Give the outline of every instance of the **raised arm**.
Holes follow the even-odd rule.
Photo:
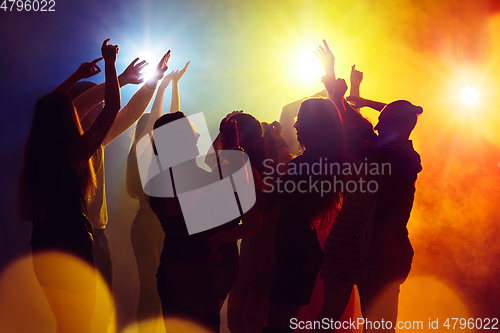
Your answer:
[[[87,161],[101,144],[112,125],[120,108],[120,94],[118,80],[115,67],[116,55],[118,52],[118,46],[114,45],[108,45],[109,38],[103,42],[101,50],[105,61],[105,75],[106,81],[105,102],[105,106],[90,128],[77,140],[74,146],[70,148],[67,157],[70,164],[78,173],[80,169],[82,162]]]
[[[67,94],[76,83],[82,79],[91,77],[101,72],[101,70],[96,63],[103,59],[102,57],[96,59],[89,63],[87,62],[81,64],[77,70],[72,74],[61,84],[51,92],[62,92]]]
[[[156,98],[153,103],[151,114],[144,114],[144,116],[150,116],[146,120],[140,119],[136,127],[136,132],[127,158],[126,181],[127,192],[132,198],[139,199],[139,196],[143,197],[144,195],[143,188],[140,180],[136,154],[137,146],[137,142],[145,135],[152,132],[155,121],[161,116],[162,105],[164,92],[171,80],[172,72],[163,78],[163,79],[157,90]],[[139,125],[143,121],[147,122],[146,123],[139,132]],[[163,60],[159,64],[163,64]],[[148,89],[146,85],[143,86]]]
[[[360,85],[363,79],[363,72],[359,71],[355,69],[355,65],[353,65],[351,70],[350,79],[350,96],[360,96]]]
[[[164,77],[157,91],[156,97],[152,105],[151,114],[145,127],[140,133],[136,133],[136,142],[141,138],[147,133],[152,132],[155,121],[162,115],[162,108],[163,102],[164,92],[167,87],[172,79],[173,72]],[[159,79],[168,68],[167,63],[170,56],[170,51],[168,51],[162,58],[159,63],[156,70],[155,77]],[[149,80],[145,87],[150,86],[154,83]],[[156,86],[157,81],[153,84]]]
[[[166,89],[172,80],[172,78],[175,72],[173,70],[172,72],[165,76],[157,90],[156,96],[152,106],[151,116],[152,114],[154,121],[160,117],[162,113],[162,109],[165,89]]]
[[[315,53],[314,51],[313,51],[316,56],[319,60],[321,64],[325,71],[326,76],[327,76],[331,77],[334,81],[336,79],[335,74],[335,70],[334,66],[335,64],[335,60],[334,56],[327,43],[326,40],[323,40],[324,48],[323,46],[319,46]]]
[[[170,113],[174,113],[175,112],[180,111],[180,100],[179,93],[178,82],[182,77],[185,73],[189,67],[190,61],[188,61],[183,69],[179,71],[176,71],[174,76],[172,78],[172,95]]]
[[[363,107],[369,107],[378,111],[380,111],[388,104],[384,103],[375,101],[362,98],[358,96],[351,96],[353,95],[346,97],[347,101],[354,103],[354,108],[359,109]]]
[[[104,100],[105,90],[105,83],[102,83],[91,88],[76,97],[73,101],[80,119],[83,119],[87,114],[87,113]],[[138,63],[139,58],[135,58],[125,70],[125,71],[117,77],[121,88],[122,87],[128,84],[139,84],[143,82],[141,71],[147,64],[145,60]]]
[[[104,147],[125,131],[140,118],[149,104],[155,91],[158,80],[162,78],[164,73],[168,67],[166,65],[170,55],[168,52],[162,59],[155,72],[155,75],[151,78],[148,81],[130,100],[127,104],[118,114],[115,121],[108,134],[103,142]]]
[[[353,130],[359,135],[364,137],[368,140],[372,140],[374,135],[373,128],[372,124],[366,119],[355,109],[345,100],[344,96],[347,89],[347,85],[343,79],[338,79],[334,82],[330,84],[333,88],[332,94],[333,92],[332,100],[337,107],[342,116],[346,132]]]

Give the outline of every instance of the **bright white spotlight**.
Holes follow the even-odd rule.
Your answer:
[[[300,79],[308,84],[316,82],[320,82],[320,78],[325,74],[323,69],[320,63],[312,51],[307,50],[298,58],[297,67],[299,71]]]
[[[156,69],[157,62],[161,59],[156,59],[155,54],[154,54],[150,52],[143,52],[139,54],[139,56],[140,60],[138,61],[146,60],[149,65],[143,68],[141,72],[143,76],[144,82],[148,81],[153,75]]]
[[[465,103],[472,105],[476,103],[479,97],[480,93],[475,89],[467,85],[462,91],[460,97]]]

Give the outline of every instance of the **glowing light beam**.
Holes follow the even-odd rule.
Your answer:
[[[156,69],[156,66],[159,60],[160,59],[156,59],[156,55],[154,53],[150,52],[143,52],[139,54],[139,56],[140,60],[138,61],[146,60],[149,65],[144,68],[141,72],[144,82],[148,81],[153,75]]]
[[[320,82],[321,76],[326,75],[318,59],[314,56],[313,51],[307,50],[307,52],[303,52],[299,58],[297,64],[296,64],[300,80],[306,83],[312,84],[310,83]]]
[[[470,105],[474,105],[478,100],[480,93],[475,89],[467,85],[462,91],[460,97],[464,102]]]

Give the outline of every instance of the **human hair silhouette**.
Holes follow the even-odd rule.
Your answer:
[[[42,288],[56,319],[58,333],[90,333],[92,316],[94,311],[96,292],[96,280],[92,255],[93,239],[93,228],[86,216],[88,202],[95,187],[95,175],[92,168],[91,157],[101,144],[111,127],[120,108],[120,97],[115,65],[118,46],[108,45],[109,38],[103,42],[101,50],[105,63],[106,86],[105,91],[106,105],[90,128],[83,132],[73,101],[66,95],[77,81],[97,74],[100,70],[96,64],[101,58],[81,65],[78,70],[51,93],[41,98],[37,103],[31,129],[26,143],[24,163],[20,178],[18,199],[21,219],[33,221],[33,231],[31,241],[33,252],[33,265],[36,277]]]
[[[333,175],[315,174],[309,171],[301,172],[294,171],[286,174],[278,180],[285,184],[294,184],[293,190],[278,191],[266,195],[270,206],[279,205],[280,209],[275,236],[276,265],[270,293],[270,302],[265,332],[272,332],[290,329],[290,318],[296,318],[301,306],[309,304],[322,260],[322,250],[318,240],[316,230],[327,227],[340,208],[341,193],[335,190]],[[327,161],[331,163],[343,163],[345,156],[345,141],[341,115],[331,100],[323,98],[310,98],[301,104],[295,125],[298,140],[304,150],[303,154],[288,163],[289,170],[302,170],[303,165],[307,171],[315,163]],[[300,184],[315,181],[330,185],[330,191],[318,193],[312,186],[308,190],[300,189]]]

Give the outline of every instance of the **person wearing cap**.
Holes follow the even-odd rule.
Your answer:
[[[412,142],[409,138],[423,109],[405,100],[400,100],[386,104],[365,99],[358,96],[350,96],[346,99],[354,103],[354,108],[342,98],[345,82],[335,82],[335,103],[343,106],[346,121],[351,125],[352,136],[358,139],[351,142],[350,151],[358,157],[379,165],[381,171],[375,177],[378,187],[372,202],[364,234],[362,255],[364,266],[364,284],[360,288],[360,295],[362,312],[365,319],[365,333],[374,330],[386,332],[395,332],[397,317],[400,286],[406,279],[410,271],[414,252],[408,236],[407,225],[413,205],[417,174],[422,171],[420,155],[414,150]],[[374,128],[356,109],[367,106],[381,111],[377,124]],[[367,325],[367,321],[378,324]],[[377,326],[384,321],[384,326]]]

